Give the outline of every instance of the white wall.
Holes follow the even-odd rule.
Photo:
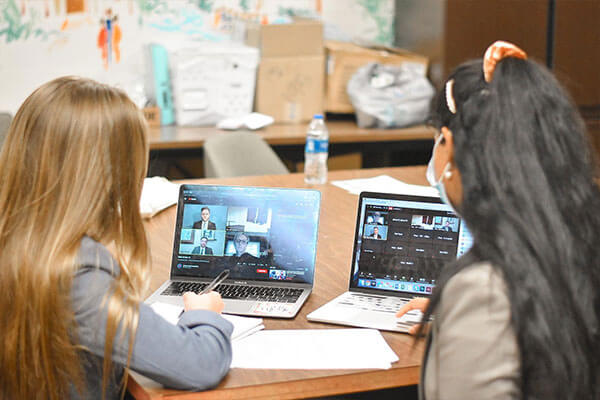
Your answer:
[[[372,41],[383,38],[382,33],[390,30],[389,45],[393,39],[393,0],[383,0],[376,2],[381,4],[374,7],[372,1],[360,0],[83,0],[84,11],[67,14],[68,5],[79,2],[75,0],[0,0],[0,110],[14,113],[29,94],[42,83],[63,75],[75,75],[84,76],[121,87],[140,104],[143,100],[143,88],[145,68],[143,44],[154,41],[163,42],[189,40],[220,42],[230,37],[214,27],[215,12],[225,7],[237,11],[257,12],[268,17],[272,21],[292,9],[297,13],[315,15],[320,3],[327,32],[335,32],[346,38],[357,38]],[[97,42],[102,20],[108,7],[118,16],[118,23],[122,33],[120,62],[112,62],[105,68]]]

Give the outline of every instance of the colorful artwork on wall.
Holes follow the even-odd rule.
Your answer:
[[[107,69],[113,60],[113,53],[114,55],[114,62],[119,63],[120,59],[120,48],[119,48],[122,35],[121,29],[118,22],[118,15],[114,14],[113,13],[111,8],[107,8],[105,12],[105,18],[102,19],[97,41],[97,45],[101,49],[104,68]]]
[[[202,41],[217,42],[241,39],[236,21],[240,18],[252,18],[261,23],[287,21],[290,15],[323,16],[326,35],[333,31],[340,32],[348,41],[357,38],[389,44],[394,0],[170,0],[0,0],[0,75],[3,79],[0,94],[0,111],[15,112],[27,95],[42,83],[62,75],[75,75],[84,76],[121,87],[134,97],[143,92],[145,66],[144,49],[147,44],[158,41],[162,43],[178,43],[184,41]]]

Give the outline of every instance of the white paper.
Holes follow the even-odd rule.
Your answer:
[[[239,330],[238,329],[236,333],[236,327],[234,324],[234,330],[232,333],[231,340],[234,341],[242,339],[255,333],[264,329],[265,329],[264,323],[263,325],[262,323],[246,331],[241,331]],[[229,320],[229,315],[223,315],[224,318]]]
[[[160,211],[169,207],[177,203],[179,192],[179,185],[171,182],[163,177],[153,177],[149,178],[145,178],[140,201],[140,210],[143,218],[150,218]]]
[[[236,340],[247,336],[260,330],[264,329],[263,320],[262,318],[250,317],[238,316],[236,315],[222,314],[223,317],[234,325],[234,329],[231,338],[232,340]]]
[[[430,186],[424,186],[420,185],[408,184],[399,180],[386,175],[381,175],[371,178],[332,181],[331,183],[353,194],[359,194],[364,191],[389,193],[410,195],[432,197],[439,197],[439,192],[434,188]]]
[[[233,353],[232,368],[281,369],[389,369],[392,363],[399,359],[386,342],[379,331],[372,329],[322,329],[306,330],[265,330],[240,340],[233,342]]]
[[[232,323],[234,327],[231,338],[232,341],[246,337],[265,328],[264,327],[262,318],[248,317],[237,316],[237,315],[222,314],[222,317]],[[161,302],[156,302],[150,305],[154,311],[170,323],[176,326],[183,308],[184,307]]]
[[[168,322],[174,325],[176,325],[179,319],[180,315],[183,310],[183,307],[166,303],[159,302],[151,303],[151,308]]]
[[[236,130],[242,128],[246,128],[252,130],[256,130],[270,125],[274,122],[274,118],[268,115],[267,115],[254,112],[243,116],[234,117],[230,117],[222,120],[217,123],[217,128],[225,130]]]

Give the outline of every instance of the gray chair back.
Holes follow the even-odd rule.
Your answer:
[[[205,176],[219,178],[243,176],[283,174],[288,174],[289,170],[269,145],[257,133],[243,132],[220,132],[208,138],[203,145]]]

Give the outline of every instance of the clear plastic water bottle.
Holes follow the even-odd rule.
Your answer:
[[[327,163],[328,155],[329,133],[327,128],[324,122],[323,115],[317,113],[313,118],[308,127],[305,150],[305,154],[304,179],[307,184],[324,184],[327,180]]]

